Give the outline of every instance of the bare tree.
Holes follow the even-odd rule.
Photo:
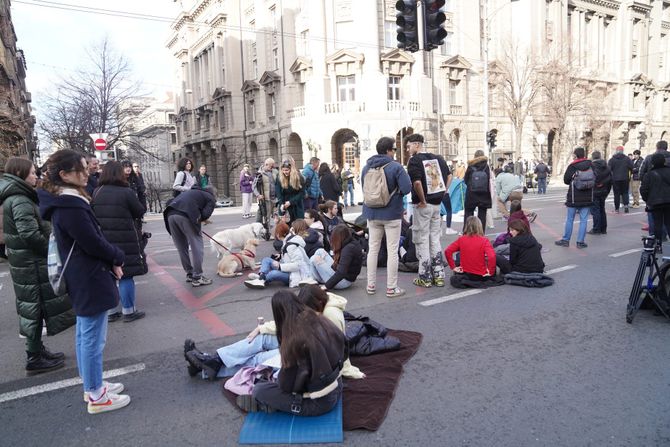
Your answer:
[[[128,121],[139,112],[133,108],[127,106],[132,98],[140,95],[140,83],[135,80],[129,64],[125,57],[114,50],[106,38],[86,51],[86,63],[71,76],[63,78],[54,88],[57,93],[46,98],[44,106],[45,116],[40,126],[45,135],[59,147],[76,149],[91,153],[93,149],[90,140],[89,133],[109,133],[108,146],[113,146],[118,142],[126,142],[129,132]]]

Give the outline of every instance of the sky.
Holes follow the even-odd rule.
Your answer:
[[[172,56],[165,47],[170,31],[170,23],[165,21],[125,18],[112,14],[79,12],[71,10],[72,6],[83,6],[111,11],[119,11],[164,17],[175,18],[179,12],[178,3],[170,0],[11,0],[12,19],[17,37],[17,48],[24,50],[27,63],[27,88],[32,94],[34,112],[39,120],[40,97],[62,76],[67,76],[85,61],[87,48],[107,37],[115,50],[123,54],[129,62],[137,79],[143,82],[143,90],[160,98],[165,91],[173,90],[175,66]]]

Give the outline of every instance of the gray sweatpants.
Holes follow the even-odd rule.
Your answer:
[[[186,273],[191,275],[195,278],[199,278],[202,274],[202,267],[204,247],[202,236],[199,228],[195,228],[192,222],[185,216],[178,214],[172,214],[168,216],[168,223],[172,239],[178,251],[182,266]],[[191,259],[189,256],[189,246],[191,250]]]

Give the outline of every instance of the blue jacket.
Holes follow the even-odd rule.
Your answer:
[[[83,199],[69,195],[56,196],[39,188],[40,213],[45,220],[50,220],[62,262],[65,263],[73,243],[76,242],[68,265],[64,272],[64,278],[74,311],[79,316],[94,316],[113,308],[118,304],[119,296],[115,278],[111,271],[112,266],[122,266],[125,260],[125,256],[122,250],[106,240],[90,207]]]
[[[320,180],[317,172],[315,171],[309,162],[303,169],[302,174],[305,180],[305,185],[310,182],[311,178],[311,183],[308,188],[305,188],[305,196],[311,198],[315,199],[319,198],[322,194],[320,186]]]
[[[404,210],[403,205],[403,197],[410,192],[412,187],[410,177],[403,167],[389,156],[377,154],[369,158],[362,171],[361,178],[361,185],[364,185],[365,176],[369,168],[376,168],[391,162],[384,170],[388,187],[390,192],[398,188],[398,190],[391,198],[388,205],[382,208],[369,208],[364,203],[362,215],[369,220],[398,220],[402,218]]]

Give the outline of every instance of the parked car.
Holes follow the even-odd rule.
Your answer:
[[[234,200],[226,196],[221,196],[216,202],[216,206],[217,208],[226,207],[230,207],[234,205]]]

